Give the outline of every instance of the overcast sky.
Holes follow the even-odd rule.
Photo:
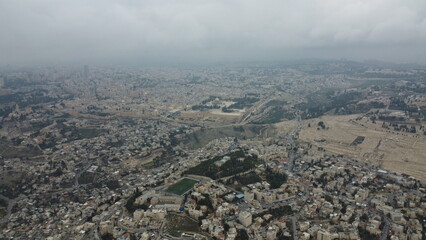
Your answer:
[[[426,63],[426,0],[238,0],[172,0],[168,1],[118,0],[0,0],[0,65],[68,63],[118,63],[160,61],[268,61],[304,58],[321,58],[374,59],[398,62],[413,62]]]

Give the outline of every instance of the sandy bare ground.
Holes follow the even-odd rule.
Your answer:
[[[324,116],[320,118],[304,121],[300,136],[301,141],[311,142],[315,146],[322,147],[328,152],[336,154],[343,154],[358,160],[367,162],[379,166],[384,169],[407,174],[412,176],[426,183],[426,137],[421,134],[416,134],[400,132],[385,129],[381,127],[383,121],[378,121],[375,125],[366,119],[362,119],[357,121],[349,121],[357,117],[357,115],[351,115],[349,116]],[[362,136],[366,138],[362,143],[356,146],[351,145],[357,136]],[[328,129],[324,130],[317,130],[319,121],[323,121]],[[311,127],[307,127],[308,123],[311,123]],[[320,142],[321,139],[326,142]]]
[[[286,121],[274,124],[272,125],[274,126],[276,131],[277,131],[277,135],[282,136],[283,136],[288,133],[292,131],[296,126],[297,125],[297,121],[295,120],[288,120],[290,121]]]

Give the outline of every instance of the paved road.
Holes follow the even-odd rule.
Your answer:
[[[291,219],[292,224],[292,228],[293,238],[295,240],[297,240],[297,220],[298,216],[293,216]]]
[[[296,155],[296,154],[293,150],[293,149],[295,146],[295,141],[297,138],[296,136],[300,130],[301,126],[301,118],[299,115],[295,118],[297,118],[297,124],[295,128],[293,128],[293,130],[283,138],[284,141],[288,141],[291,145],[291,151],[290,149],[287,165],[288,172],[289,171],[293,173],[294,162]]]
[[[286,136],[285,135],[284,140],[287,140],[291,145],[291,150],[290,150],[287,164],[287,168],[289,172],[294,173],[294,162],[297,154],[296,153],[292,148],[296,147],[295,141],[297,140],[297,135],[299,132],[301,128],[301,123],[302,123],[300,115],[296,115],[297,120],[297,124],[295,128]],[[297,240],[297,220],[301,212],[297,212],[299,213],[293,215],[291,218],[292,225],[293,239]],[[306,201],[308,194],[308,187],[305,183],[304,185],[305,189],[305,193],[302,196],[296,197],[292,200],[295,201],[303,198]]]
[[[380,237],[380,240],[387,240],[387,238],[389,231],[391,221],[390,220],[385,214],[382,214],[383,219],[384,217],[385,224],[383,228],[382,233]]]
[[[382,233],[380,237],[380,240],[387,240],[387,238],[389,231],[390,226],[392,222],[392,220],[387,217],[384,213],[381,213],[382,217],[384,220],[385,224],[383,228]],[[394,201],[393,201],[396,196],[399,196],[403,194],[403,192],[398,192],[400,193],[394,193],[387,196],[387,199],[390,204],[393,205]],[[417,193],[417,191],[413,190],[415,191],[406,192],[409,193]],[[393,207],[395,207],[394,205]]]
[[[367,198],[363,203],[366,204],[369,209],[371,214],[376,214],[381,216],[384,221],[385,224],[382,230],[381,237],[380,235],[380,240],[387,240],[387,239],[389,232],[390,226],[392,222],[392,220],[387,217],[384,213],[380,212],[377,211],[370,206],[371,202],[371,201],[374,197],[375,196],[371,196]],[[394,193],[387,195],[387,198],[388,202],[392,204],[393,203],[393,199],[397,196],[399,196],[405,193],[411,193],[418,194],[418,191],[414,190],[412,191],[406,192],[402,192]]]

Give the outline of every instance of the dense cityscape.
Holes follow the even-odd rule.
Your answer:
[[[94,65],[71,67],[53,67],[1,69],[0,77],[0,239],[307,239],[362,239],[425,240],[426,224],[426,161],[426,69],[423,65],[339,60],[307,60],[283,63],[254,63],[182,67],[102,67]]]

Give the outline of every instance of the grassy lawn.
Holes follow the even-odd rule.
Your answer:
[[[186,192],[194,186],[198,181],[186,178],[184,178],[175,184],[169,187],[166,191],[172,193],[176,194],[181,195]]]

